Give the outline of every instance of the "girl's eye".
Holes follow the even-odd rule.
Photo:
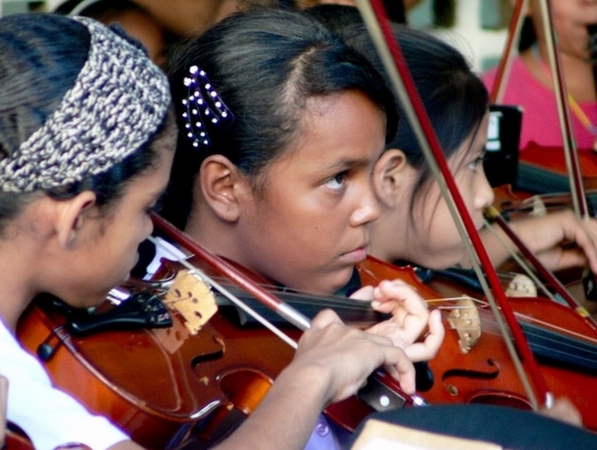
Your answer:
[[[473,171],[476,171],[478,168],[483,162],[484,161],[484,157],[482,156],[480,156],[476,158],[471,162],[469,164],[469,169]]]
[[[337,190],[342,189],[345,183],[346,179],[346,174],[347,173],[343,172],[336,175],[327,181],[326,181],[324,185],[329,188],[332,189]]]

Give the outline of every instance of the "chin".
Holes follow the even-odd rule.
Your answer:
[[[354,270],[354,266],[349,269],[335,277],[327,283],[328,288],[325,293],[327,295],[332,295],[336,293],[347,285],[351,279]]]

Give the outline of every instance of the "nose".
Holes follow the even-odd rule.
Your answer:
[[[369,223],[377,219],[380,214],[380,207],[376,196],[374,192],[372,180],[370,180],[365,187],[357,197],[357,205],[350,218],[350,225],[355,227]]]
[[[478,210],[482,210],[492,205],[494,200],[495,196],[493,189],[490,184],[484,172],[482,170],[479,174],[478,186],[477,186],[475,198],[475,206]]]

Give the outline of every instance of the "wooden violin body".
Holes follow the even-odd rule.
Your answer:
[[[430,299],[429,304],[431,308],[441,308],[446,330],[446,337],[435,358],[429,362],[429,369],[434,375],[433,387],[420,394],[431,403],[484,403],[506,405],[530,410],[531,405],[512,363],[496,324],[487,304],[483,301],[478,308],[481,322],[481,333],[478,341],[466,351],[462,344],[462,334],[456,330],[449,316],[459,309],[456,300],[438,301],[440,291],[445,297],[462,295],[464,290],[461,286],[435,282],[430,286],[422,284],[410,267],[400,268],[369,257],[365,262],[359,265],[359,271],[364,283],[376,284],[379,279],[401,278],[413,285],[424,298]],[[581,336],[577,336],[597,357],[597,332],[569,308],[543,298],[523,298],[510,298],[510,303],[523,324],[523,328],[528,337],[528,324],[540,326],[544,330],[566,331],[573,330]],[[581,413],[586,427],[597,431],[597,418],[594,413],[597,400],[597,371],[589,369],[575,369],[555,364],[541,357],[540,367],[550,390],[556,397],[565,396],[571,399]],[[529,343],[535,354],[541,342],[530,338]],[[551,350],[549,342],[540,350]]]
[[[134,440],[147,448],[161,449],[174,447],[186,439],[197,440],[197,448],[208,447],[219,434],[234,429],[257,405],[277,375],[292,359],[295,351],[263,327],[242,328],[219,310],[197,334],[190,334],[179,314],[173,314],[173,326],[168,328],[111,330],[80,336],[70,333],[64,325],[67,319],[63,313],[47,309],[35,303],[24,315],[19,324],[18,336],[23,345],[36,355],[41,345],[50,346],[52,355],[43,362],[56,386],[73,395],[92,412],[104,415],[130,434]],[[220,425],[221,420],[226,420],[226,431]],[[296,336],[300,334],[297,330],[288,330]]]

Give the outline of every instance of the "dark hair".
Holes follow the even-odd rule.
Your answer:
[[[519,40],[518,45],[518,52],[521,53],[527,50],[533,46],[537,41],[537,36],[531,16],[527,16],[523,19],[523,23],[521,28]]]
[[[0,115],[0,160],[11,157],[28,138],[45,123],[60,104],[67,91],[73,86],[78,75],[86,62],[90,46],[90,36],[87,27],[69,18],[52,14],[14,14],[0,19]],[[140,149],[106,171],[78,182],[43,193],[57,199],[70,198],[85,190],[96,192],[98,206],[106,207],[119,197],[129,180],[154,164],[157,154],[150,144],[161,131],[162,127]],[[21,209],[40,193],[16,193],[0,191],[0,235],[8,220],[16,216]]]
[[[361,91],[387,114],[388,133],[393,136],[397,120],[393,98],[382,77],[362,55],[352,49],[341,39],[319,21],[296,12],[274,9],[258,8],[250,11],[233,15],[188,44],[180,54],[174,56],[170,80],[180,133],[169,190],[162,213],[177,226],[184,227],[192,205],[192,192],[195,178],[204,157],[215,153],[224,155],[244,173],[250,175],[258,192],[263,169],[289,146],[301,131],[299,128],[308,98],[353,90]],[[182,101],[189,95],[183,81],[192,65],[197,65],[206,72],[212,84],[234,115],[234,120],[226,128],[204,124],[212,143],[211,147],[196,149],[186,135]]]
[[[398,41],[428,115],[447,159],[453,154],[472,132],[478,128],[488,110],[488,92],[480,78],[473,72],[463,55],[453,47],[428,33],[401,26],[393,26],[393,32]],[[421,172],[416,187],[420,187],[431,175],[418,141],[408,119],[404,118],[400,122],[396,133],[385,148],[397,148],[404,152],[410,164]],[[376,68],[385,74],[382,63],[378,56],[374,46],[365,29],[360,26],[354,26],[346,34],[347,41],[370,59]],[[402,118],[403,110],[399,104],[399,113]]]

